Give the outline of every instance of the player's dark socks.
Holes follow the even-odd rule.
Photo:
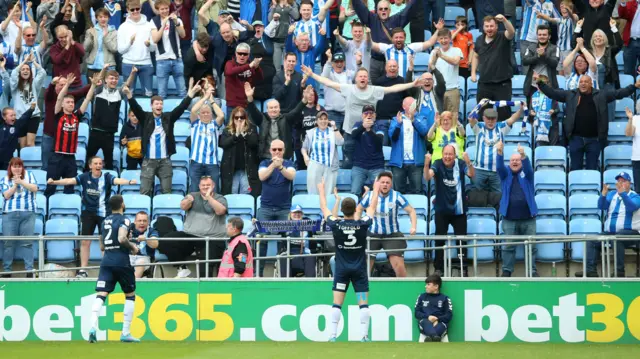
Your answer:
[[[333,304],[332,307],[333,308],[341,309],[341,305],[335,304]]]
[[[439,336],[433,336],[432,338],[433,342],[441,342],[441,337]]]

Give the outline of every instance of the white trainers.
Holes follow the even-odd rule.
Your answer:
[[[188,268],[184,267],[183,268],[179,268],[176,278],[187,278],[190,276],[191,272]]]

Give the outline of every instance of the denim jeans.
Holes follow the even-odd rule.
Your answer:
[[[42,169],[47,172],[50,157],[53,152],[54,148],[54,138],[48,135],[44,134],[43,133],[42,140],[41,149],[41,153]]]
[[[126,80],[130,74],[134,65],[138,71],[134,77],[132,85],[132,89],[135,89],[138,77],[139,77],[142,88],[144,92],[144,96],[149,97],[153,95],[153,82],[152,78],[154,73],[154,67],[151,65],[136,65],[122,63],[122,68],[123,76]]]
[[[141,168],[141,183],[140,194],[149,196],[153,198],[155,179],[157,175],[160,181],[161,191],[162,194],[171,194],[173,170],[170,158],[160,159],[150,159],[144,158]]]
[[[600,156],[601,150],[600,144],[597,138],[589,138],[578,136],[572,136],[569,142],[569,148],[571,164],[570,167],[571,171],[583,169],[583,159],[586,153],[586,170],[598,170],[598,161]]]
[[[36,216],[34,212],[28,211],[16,211],[12,212],[5,212],[3,215],[3,236],[33,236],[35,229],[35,220]],[[24,261],[26,270],[33,270],[34,259],[34,255],[32,247],[32,241],[22,241],[4,240],[3,263],[3,267],[5,272],[11,271],[13,259],[18,245],[24,250],[22,254]]]
[[[423,166],[420,166],[403,164],[403,167],[390,167],[393,175],[393,189],[403,194],[420,194],[422,189],[422,184]],[[407,187],[407,180],[409,181],[409,185]]]
[[[243,170],[235,171],[233,176],[231,194],[250,194],[251,190],[246,171]]]
[[[179,97],[184,98],[187,94],[184,76],[184,66],[181,58],[174,60],[161,60],[157,61],[156,75],[158,84],[158,93],[161,97],[166,98],[168,86],[169,76],[173,76],[177,91]]]
[[[261,207],[257,213],[257,219],[260,221],[266,221],[287,220],[289,215],[289,209],[269,208]],[[268,245],[268,241],[260,241],[258,252],[260,257],[263,257],[267,255]],[[263,277],[264,268],[265,264],[265,260],[261,260],[259,266],[258,272],[260,277]]]
[[[445,0],[424,0],[424,19],[425,23],[424,28],[426,30],[431,30],[433,27],[433,22],[438,22],[439,18],[444,18],[445,8]]]
[[[597,273],[597,267],[598,255],[601,250],[601,242],[597,241],[586,242],[586,257],[587,263],[586,265],[587,273]],[[624,260],[624,256],[625,248],[628,247],[639,244],[639,242],[631,241],[618,241],[616,245],[616,250],[615,254],[617,263],[616,272],[623,275],[625,271]],[[634,230],[622,230],[615,233],[615,234],[623,236],[635,235],[639,235],[639,232]],[[613,251],[613,243],[611,243],[611,248]],[[612,233],[604,233],[608,235]]]
[[[332,111],[327,111],[328,117],[330,121],[335,121],[337,128],[341,131],[343,130],[344,116],[344,112]]]
[[[206,176],[210,176],[213,180],[216,188],[220,188],[219,183],[219,165],[203,164],[191,161],[189,167],[190,187],[190,192],[199,192],[199,184],[201,177]]]
[[[384,168],[374,169],[369,170],[354,166],[352,169],[352,174],[351,193],[352,193],[359,197],[362,195],[362,191],[363,187],[367,181],[372,182],[375,180],[378,175],[384,171]]]
[[[355,149],[355,142],[351,134],[345,132],[343,135],[344,139],[343,150],[343,159],[341,169],[351,169],[353,166],[353,156]]]
[[[640,61],[640,39],[629,39],[628,45],[624,48],[623,52],[624,68],[624,73],[635,77],[638,65]]]
[[[481,169],[475,169],[475,175],[472,181],[474,186],[477,190],[495,192],[501,193],[501,185],[499,177],[497,172],[490,171]]]
[[[535,236],[536,232],[536,219],[534,218],[519,220],[509,220],[505,218],[502,221],[502,227],[505,235],[520,235]],[[513,274],[514,269],[516,245],[514,244],[503,245],[502,252],[502,257],[503,261],[502,270]],[[536,260],[537,248],[534,246],[532,250],[532,269],[533,273],[537,272],[535,261]]]

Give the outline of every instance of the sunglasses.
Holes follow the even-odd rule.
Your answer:
[[[138,12],[142,9],[140,8],[131,8],[127,11],[132,12]]]
[[[37,35],[33,34],[26,34],[23,36],[27,37],[31,38],[29,37],[34,37]]]
[[[244,116],[234,116],[234,120],[244,120],[247,118]]]
[[[378,8],[378,11],[387,11],[390,9],[388,8]]]
[[[271,151],[280,152],[281,152],[285,149],[281,148],[271,148]]]
[[[236,55],[239,56],[249,56],[249,55],[248,53],[244,53],[236,52]]]

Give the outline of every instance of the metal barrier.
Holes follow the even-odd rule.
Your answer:
[[[615,255],[618,241],[625,241],[640,242],[640,236],[590,235],[573,235],[561,236],[565,239],[556,239],[557,235],[524,236],[506,235],[494,235],[434,236],[405,236],[403,240],[445,240],[445,245],[440,247],[428,246],[402,250],[403,252],[440,250],[444,250],[444,276],[451,277],[453,262],[453,257],[449,256],[449,249],[461,249],[465,248],[474,250],[473,262],[474,274],[477,273],[477,248],[503,246],[508,242],[498,242],[496,241],[514,241],[513,245],[524,245],[525,251],[525,277],[532,277],[532,267],[533,247],[538,244],[585,242],[583,249],[583,277],[586,277],[586,242],[599,241],[601,245],[602,272],[604,277],[611,277],[611,246],[613,250],[613,258],[614,276],[617,277],[617,259]],[[99,269],[99,266],[77,267],[69,267],[62,269],[44,269],[44,242],[62,240],[88,240],[95,241],[100,240],[98,236],[53,237],[43,236],[31,236],[15,237],[7,236],[0,239],[12,241],[39,241],[39,252],[38,269],[31,271],[11,271],[3,274],[19,274],[64,271],[83,269]],[[327,240],[333,237],[325,235],[310,237],[267,237],[251,239],[251,241],[287,241],[287,251],[285,255],[267,256],[254,256],[256,277],[258,277],[260,261],[287,259],[287,273],[289,272],[291,259],[301,257],[319,257],[334,256],[335,252],[308,254],[290,254],[291,240]],[[157,262],[135,266],[179,265],[196,264],[197,278],[200,278],[199,264],[205,263],[205,271],[209,274],[209,263],[220,263],[222,259],[209,259],[209,241],[227,241],[227,238],[201,237],[203,238],[153,238],[159,240],[186,241],[205,240],[205,260],[198,260],[171,262]],[[370,250],[370,241],[398,240],[395,238],[384,239],[380,238],[368,238],[366,251],[367,257],[367,268],[370,276],[371,271],[369,255],[381,253],[396,252],[399,250]],[[446,245],[450,241],[460,241],[473,242],[473,244],[455,245]],[[477,244],[477,240],[492,240],[496,242]],[[464,258],[459,253],[460,266],[463,267]]]

